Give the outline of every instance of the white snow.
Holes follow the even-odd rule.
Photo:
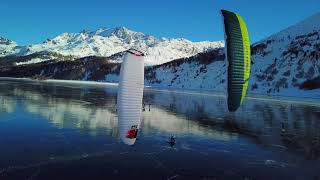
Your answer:
[[[49,58],[33,58],[28,61],[23,62],[19,62],[15,63],[18,67],[20,65],[33,64],[38,63],[46,61],[53,59],[51,58],[47,57]]]
[[[104,82],[90,81],[74,80],[62,80],[52,79],[48,79],[46,80],[41,80],[41,82],[57,83],[62,83],[77,84],[82,84],[86,85],[84,84],[93,85],[99,85],[106,86],[108,85],[115,86],[119,85],[116,83]]]
[[[66,83],[73,84],[94,85],[111,86],[115,86],[119,85],[117,83],[103,82],[91,81],[73,80],[64,80],[54,79],[38,80],[34,80],[30,78],[22,78],[4,77],[0,77],[0,80],[5,80],[26,81],[38,81],[52,83]]]
[[[49,39],[40,44],[36,44],[21,48],[17,54],[21,55],[25,55],[43,51],[54,52],[67,56],[83,57],[90,56],[103,56],[107,57],[131,48],[136,48],[146,52],[145,60],[145,64],[148,65],[161,64],[176,59],[192,56],[198,53],[221,47],[225,44],[221,41],[213,42],[206,41],[202,42],[192,42],[183,38],[177,39],[158,38],[138,32],[132,31],[124,27],[120,27],[118,28],[102,28],[95,31],[84,31],[77,33],[64,33],[52,39]]]
[[[18,46],[16,42],[12,41],[2,37],[0,37],[0,57],[1,57],[9,55],[16,53],[17,53],[17,46]]]

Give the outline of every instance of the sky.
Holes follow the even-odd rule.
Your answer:
[[[124,26],[132,30],[141,32],[158,37],[179,38],[185,38],[194,41],[215,41],[224,39],[222,20],[219,9],[225,9],[230,10],[241,14],[246,22],[248,27],[251,42],[255,42],[298,22],[310,16],[320,12],[320,5],[319,0],[212,0],[122,0],[14,0],[0,0],[0,36],[7,38],[16,42],[21,45],[40,43],[48,38],[53,38],[58,35],[65,32],[79,32],[83,30],[94,30],[103,27],[110,28]]]

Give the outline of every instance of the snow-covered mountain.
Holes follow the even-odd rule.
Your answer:
[[[0,37],[0,57],[1,57],[17,53],[18,46],[16,42],[10,40],[2,37]]]
[[[145,85],[168,88],[200,89],[209,90],[226,91],[226,72],[227,68],[223,48],[217,48],[223,46],[223,43],[211,43],[207,42],[201,43],[195,43],[182,39],[159,39],[139,33],[133,32],[124,28],[119,28],[110,30],[102,29],[92,32],[82,32],[71,35],[65,34],[39,45],[34,45],[29,47],[30,52],[49,52],[61,48],[54,56],[58,60],[32,64],[28,64],[29,60],[24,60],[33,54],[26,56],[16,62],[22,63],[20,66],[2,67],[0,62],[0,76],[26,77],[102,81],[113,82],[117,82],[120,65],[118,62],[124,54],[120,51],[127,49],[121,45],[145,47],[148,54],[147,59],[147,63],[156,65],[145,67]],[[249,93],[253,93],[279,95],[305,96],[320,97],[320,13],[256,43],[251,46],[252,55],[251,70],[251,75],[249,83]],[[111,42],[107,39],[113,39],[112,46],[120,52],[112,56],[106,57],[101,57],[93,56],[80,58],[76,58],[72,61],[64,60],[60,60],[59,53],[71,52],[70,49],[79,49],[74,53],[86,52],[79,47],[89,47],[82,45],[97,37],[101,37],[101,42]],[[179,57],[183,57],[170,61],[170,57]],[[81,41],[74,40],[86,35]],[[187,51],[194,48],[194,54]],[[102,52],[103,49],[98,49],[97,52]],[[166,62],[159,65],[158,62]],[[66,50],[61,47],[68,47]],[[156,63],[151,62],[156,59]]]
[[[48,52],[54,52],[66,56],[73,56],[79,58],[89,56],[102,56],[107,57],[134,47],[146,52],[145,63],[148,65],[161,64],[175,59],[192,56],[198,53],[218,48],[223,46],[223,41],[213,42],[206,41],[204,42],[194,42],[184,39],[176,39],[158,38],[138,32],[132,31],[124,27],[110,29],[102,28],[95,31],[84,31],[77,33],[64,33],[52,39],[48,39],[42,43],[26,46],[19,49],[18,55],[28,55],[33,53],[45,51]]]

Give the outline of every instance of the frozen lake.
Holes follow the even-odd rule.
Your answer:
[[[298,99],[268,99],[257,97],[249,97],[235,114],[227,111],[226,100],[224,96],[208,92],[201,93],[146,89],[144,95],[145,110],[142,114],[143,118],[136,143],[132,146],[124,145],[118,137],[116,104],[117,86],[98,84],[82,84],[50,82],[50,83],[1,79],[0,87],[0,179],[11,180],[30,179],[34,180],[91,179],[217,179],[310,179],[315,180],[320,178],[320,100],[304,103]],[[171,135],[176,136],[177,144],[172,147],[167,143]]]

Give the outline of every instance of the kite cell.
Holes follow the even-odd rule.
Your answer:
[[[143,53],[133,49],[127,50],[127,52],[123,60],[120,71],[119,81],[119,85],[117,98],[118,120],[118,125],[120,138],[125,144],[132,145],[135,143],[139,128],[140,124],[142,107],[142,103],[144,83],[144,55]]]
[[[246,25],[244,21],[240,15],[226,10],[221,10],[223,18],[224,24],[225,34],[226,50],[228,66],[228,102],[228,110],[232,112],[236,111],[241,105],[245,98],[248,86],[248,82],[250,77],[250,44],[248,32]]]

